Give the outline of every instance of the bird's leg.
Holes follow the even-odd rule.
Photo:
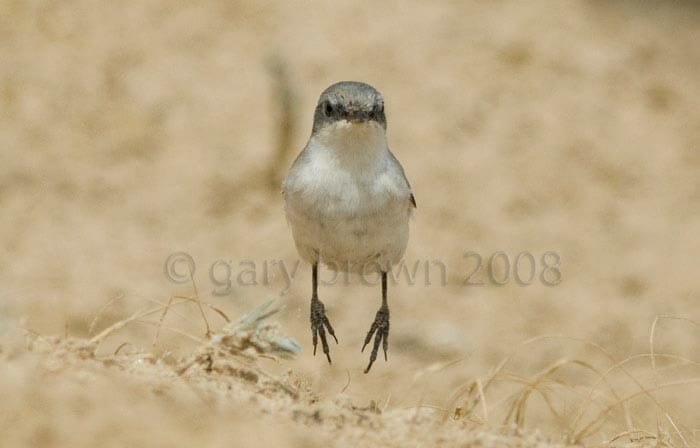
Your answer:
[[[310,318],[314,350],[312,351],[315,357],[319,335],[320,337],[323,351],[327,358],[329,363],[331,363],[326,335],[326,329],[338,344],[333,328],[325,314],[325,309],[324,305],[318,298],[318,263],[314,263],[312,267],[312,293]]]
[[[387,360],[388,341],[389,329],[389,322],[390,318],[387,300],[387,272],[382,272],[382,304],[376,315],[371,327],[366,336],[362,350],[362,352],[375,334],[374,342],[368,366],[363,373],[368,373],[372,365],[376,359],[380,343],[382,343],[385,360]]]

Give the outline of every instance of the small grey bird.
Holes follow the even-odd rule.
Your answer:
[[[388,147],[386,135],[386,120],[382,95],[370,85],[359,82],[337,82],[323,91],[316,106],[312,132],[309,141],[294,162],[282,186],[287,220],[291,226],[294,240],[300,256],[312,265],[311,328],[315,355],[319,336],[326,358],[331,362],[325,330],[338,342],[318,295],[318,262],[323,262],[329,269],[364,274],[381,273],[382,303],[365,338],[362,352],[374,336],[373,347],[365,374],[369,371],[376,358],[380,343],[387,360],[389,325],[389,310],[387,300],[387,272],[403,257],[408,241],[408,223],[416,203],[403,169]]]

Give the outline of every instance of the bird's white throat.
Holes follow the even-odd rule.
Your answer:
[[[375,164],[388,150],[385,129],[374,121],[356,123],[340,120],[319,130],[312,138],[315,144],[322,147],[327,151],[332,152],[334,157],[344,164],[354,165],[360,168],[364,166],[369,167]]]

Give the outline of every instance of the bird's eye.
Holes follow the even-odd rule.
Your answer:
[[[369,114],[370,119],[376,119],[380,116],[383,111],[383,105],[375,105]]]
[[[330,102],[326,102],[324,108],[324,113],[326,117],[330,117],[332,115],[333,111],[333,107]]]

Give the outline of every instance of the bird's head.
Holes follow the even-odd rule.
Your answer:
[[[331,85],[321,94],[315,111],[313,129],[314,134],[329,126],[340,127],[346,127],[350,125],[362,125],[370,127],[381,127],[384,131],[386,127],[386,119],[384,111],[384,101],[382,95],[373,87],[366,83],[350,81],[343,81]]]

